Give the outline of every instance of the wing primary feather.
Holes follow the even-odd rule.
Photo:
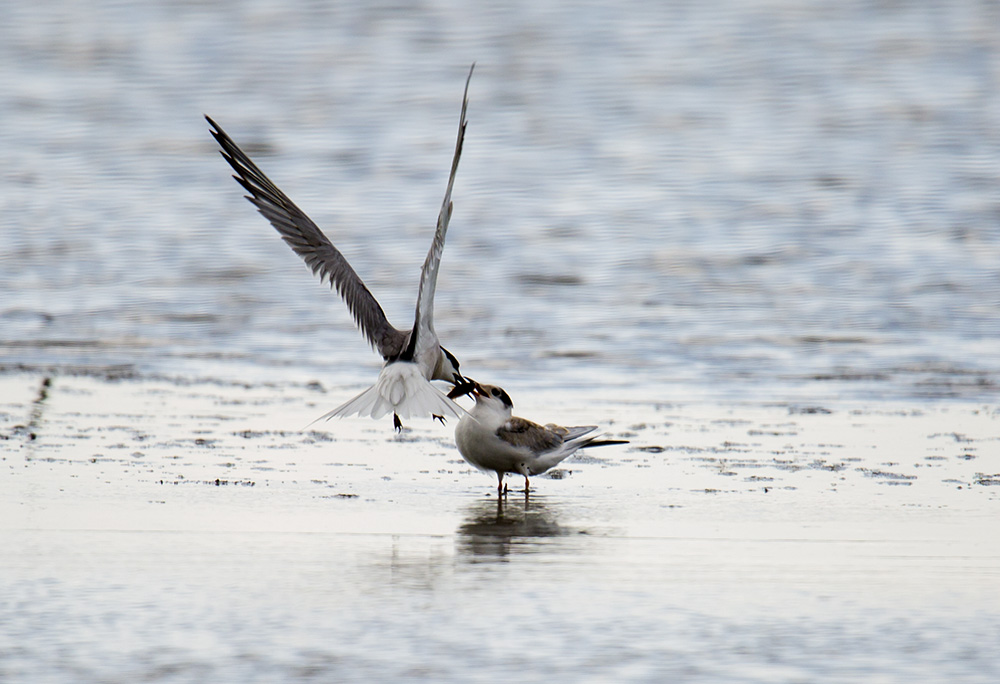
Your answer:
[[[451,197],[459,163],[462,154],[467,123],[468,91],[475,66],[474,62],[469,71],[465,85],[455,148],[446,190],[437,221],[435,235],[422,268],[417,300],[413,330],[409,342],[407,353],[411,358],[421,344],[437,343],[436,337],[433,333],[433,303],[440,262],[453,207]]]
[[[312,272],[328,282],[346,303],[354,320],[368,341],[385,358],[396,357],[406,344],[408,333],[396,329],[388,321],[382,308],[346,259],[309,217],[262,172],[250,158],[214,120],[206,115],[206,119],[213,129],[211,134],[220,146],[222,156],[237,174],[233,176],[248,194],[247,198],[278,232],[282,238],[305,262]]]

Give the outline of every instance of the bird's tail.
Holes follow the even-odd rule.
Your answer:
[[[580,427],[558,428],[563,432],[565,440],[561,447],[540,457],[536,463],[529,466],[529,471],[532,475],[546,471],[574,454],[577,450],[588,447],[627,444],[627,440],[600,439],[601,435],[590,435],[598,426],[578,426]]]
[[[591,434],[598,426],[593,426],[561,427],[549,425],[549,429],[555,429],[561,432],[564,439],[564,445],[574,450],[588,447],[597,446],[628,444],[629,440],[601,439],[602,434]]]
[[[583,443],[580,448],[599,446],[629,444],[629,440],[615,440],[611,439],[605,440],[593,439]]]
[[[357,415],[379,419],[391,412],[405,419],[435,415],[461,418],[465,411],[431,384],[423,375],[416,363],[400,361],[388,364],[383,367],[375,384],[349,401],[318,418],[314,423],[325,419]]]

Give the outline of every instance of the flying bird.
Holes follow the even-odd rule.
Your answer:
[[[451,196],[463,145],[467,123],[468,89],[474,67],[473,63],[466,80],[456,144],[446,191],[438,217],[435,234],[421,271],[413,327],[409,330],[400,330],[390,324],[381,306],[343,255],[312,220],[277,187],[215,121],[206,116],[222,155],[236,173],[235,180],[249,193],[246,197],[271,224],[285,241],[321,279],[329,282],[346,303],[358,327],[372,346],[385,360],[375,385],[316,420],[328,419],[335,416],[366,415],[378,419],[392,412],[396,430],[402,430],[401,418],[431,415],[443,423],[446,415],[461,418],[465,411],[431,384],[430,380],[442,380],[457,386],[467,384],[460,372],[458,359],[440,344],[433,325],[433,308],[437,277],[453,206]]]
[[[448,395],[453,398],[472,393],[476,402],[475,406],[460,419],[455,432],[456,444],[465,461],[481,471],[495,471],[498,477],[498,493],[506,492],[503,479],[506,472],[524,475],[526,494],[529,486],[528,478],[545,472],[584,447],[624,444],[628,441],[598,439],[601,435],[591,435],[597,426],[564,427],[552,424],[540,425],[524,418],[512,416],[513,403],[506,391],[501,388],[469,381],[458,386]]]

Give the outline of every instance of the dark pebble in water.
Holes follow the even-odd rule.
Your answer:
[[[821,407],[789,407],[789,414],[795,415],[796,414],[832,414],[831,410]]]
[[[580,285],[584,282],[579,276],[568,274],[559,275],[537,274],[525,274],[520,277],[523,283],[535,285],[574,286]]]

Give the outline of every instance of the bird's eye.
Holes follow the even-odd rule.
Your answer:
[[[500,396],[500,392],[498,388],[493,388],[491,391],[492,396],[496,397]]]

